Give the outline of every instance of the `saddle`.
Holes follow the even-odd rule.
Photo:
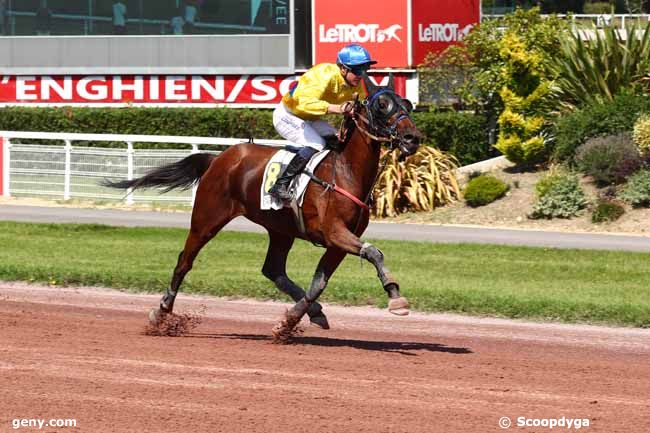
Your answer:
[[[294,146],[288,146],[277,151],[270,159],[266,166],[262,180],[260,195],[260,209],[265,210],[277,210],[286,207],[294,208],[294,202],[298,209],[302,207],[302,203],[306,189],[311,177],[308,173],[313,173],[321,161],[326,157],[330,150],[326,149],[318,152],[313,155],[303,172],[296,176],[291,181],[291,188],[294,192],[294,198],[290,206],[286,206],[283,202],[270,195],[268,192],[275,183],[277,179],[299,148]]]

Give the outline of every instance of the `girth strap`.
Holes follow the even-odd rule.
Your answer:
[[[358,198],[349,192],[335,184],[329,183],[321,179],[316,176],[311,172],[305,170],[303,173],[310,177],[313,181],[325,188],[327,190],[332,190],[341,194],[345,196],[351,200],[356,204],[365,210],[369,210],[369,206]]]

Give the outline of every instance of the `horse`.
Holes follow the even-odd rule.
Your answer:
[[[267,229],[269,244],[262,270],[263,275],[274,283],[280,291],[290,296],[295,303],[273,330],[273,335],[280,340],[288,337],[304,315],[308,315],[312,324],[329,330],[329,322],[317,300],[326,288],[329,279],[347,254],[359,256],[373,264],[389,299],[388,311],[397,315],[408,315],[409,303],[400,293],[399,284],[385,265],[383,253],[373,245],[359,240],[368,225],[370,213],[368,203],[379,172],[381,147],[383,143],[393,150],[399,150],[401,160],[416,152],[422,137],[411,118],[412,104],[395,93],[391,74],[387,86],[375,86],[366,75],[362,79],[368,95],[362,102],[357,98],[341,126],[339,148],[333,148],[311,175],[316,182],[309,182],[303,201],[303,225],[299,227],[290,209],[260,210],[260,189],[266,164],[278,149],[249,142],[236,145],[217,155],[202,153],[193,154],[177,162],[156,168],[139,178],[121,181],[105,181],[104,185],[124,189],[163,187],[165,192],[177,188],[189,188],[198,183],[188,236],[178,258],[169,287],[160,302],[159,308],[150,310],[149,319],[154,326],[172,312],[179,288],[200,250],[233,218],[243,216]],[[306,292],[288,277],[286,271],[287,257],[296,237],[325,247],[325,251],[318,264],[310,286]]]

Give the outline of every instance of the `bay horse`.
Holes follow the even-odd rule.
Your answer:
[[[137,179],[113,182],[105,181],[106,185],[123,189],[132,188],[165,187],[165,192],[175,188],[188,188],[198,182],[189,233],[174,270],[170,285],[160,302],[159,308],[150,311],[149,320],[155,325],[173,311],[174,301],[185,275],[190,271],[199,251],[233,218],[243,216],[267,229],[270,242],[261,272],[296,303],[273,330],[276,339],[288,336],[304,315],[308,314],[312,323],[329,330],[329,323],[317,300],[324,290],[331,276],[348,253],[372,262],[389,299],[388,309],[392,314],[405,315],[410,311],[408,301],[400,295],[399,285],[384,264],[384,254],[372,244],[359,240],[369,221],[369,209],[367,205],[379,171],[381,144],[400,150],[400,159],[413,154],[419,146],[421,135],[410,117],[411,103],[395,93],[391,74],[387,86],[375,86],[366,75],[363,80],[368,96],[364,101],[356,100],[341,129],[339,136],[345,135],[340,148],[330,152],[312,174],[322,182],[309,182],[303,201],[304,233],[299,229],[290,209],[260,210],[260,188],[266,164],[278,149],[251,143],[243,143],[229,148],[217,156],[206,153],[193,154],[177,162],[157,168]],[[286,271],[287,256],[297,237],[325,247],[325,252],[319,262],[307,293],[288,277]]]

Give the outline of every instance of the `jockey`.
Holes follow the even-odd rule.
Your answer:
[[[301,147],[300,151],[295,155],[269,192],[282,201],[289,201],[292,197],[289,187],[291,179],[303,170],[313,154],[323,149],[326,143],[331,140],[337,142],[336,129],[321,118],[327,114],[348,114],[353,106],[354,93],[364,97],[368,96],[361,82],[363,74],[375,63],[366,49],[360,45],[352,44],[344,47],[338,53],[336,63],[321,63],[306,71],[283,97],[282,101],[275,109],[273,115],[273,123],[276,130],[282,137]]]

